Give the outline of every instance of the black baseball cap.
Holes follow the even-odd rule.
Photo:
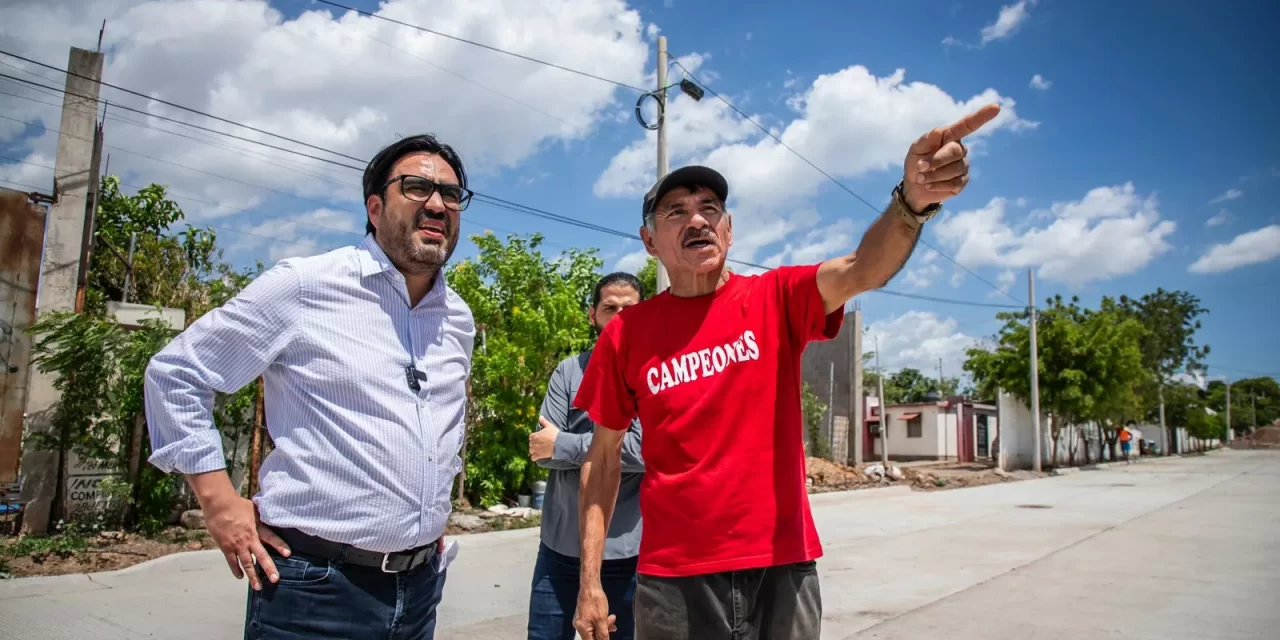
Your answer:
[[[642,214],[642,218],[649,215],[663,196],[675,187],[703,186],[709,188],[720,198],[721,202],[727,202],[728,192],[728,185],[726,180],[719,172],[704,166],[692,165],[680,168],[667,174],[657,181],[644,197]]]

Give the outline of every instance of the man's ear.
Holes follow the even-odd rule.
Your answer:
[[[383,201],[381,195],[373,194],[366,199],[367,220],[373,225],[375,229],[379,228],[381,214],[383,211]]]
[[[648,255],[652,256],[656,258],[658,255],[654,242],[653,234],[647,225],[643,225],[640,229],[640,237]]]
[[[596,326],[596,310],[594,306],[589,307],[589,322],[592,327]]]
[[[733,234],[733,219],[732,214],[726,211],[725,215],[727,220],[728,230],[727,238],[726,249],[732,246]]]

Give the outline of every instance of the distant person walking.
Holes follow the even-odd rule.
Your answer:
[[[1131,464],[1131,446],[1133,435],[1126,426],[1122,426],[1119,433],[1119,439],[1123,456],[1127,464]]]
[[[466,394],[475,330],[471,310],[446,284],[441,270],[457,247],[461,213],[470,200],[462,160],[452,148],[425,134],[402,139],[379,152],[363,174],[368,233],[361,244],[314,257],[285,260],[261,275],[228,303],[200,318],[151,360],[146,373],[146,406],[155,466],[185,474],[204,511],[209,531],[236,578],[247,576],[251,587],[245,622],[246,640],[433,638],[445,581],[444,530],[450,511],[453,480],[459,470]],[[222,437],[212,419],[215,391],[231,393],[261,376],[265,376],[265,411],[274,449],[262,464],[260,492],[241,499],[225,471]]]
[[[529,607],[528,640],[573,640],[576,634],[573,625],[580,584],[579,496],[580,470],[592,442],[595,425],[586,412],[572,405],[592,353],[590,349],[564,359],[553,372],[541,408],[540,429],[529,436],[529,455],[539,466],[550,469],[542,514],[541,541],[535,566]],[[612,521],[606,538],[601,571],[601,584],[612,611],[617,612],[615,639],[631,640],[635,621],[632,614],[641,532],[639,497],[644,468],[641,452],[641,425],[633,419],[622,441],[622,473]],[[596,336],[624,309],[640,302],[643,296],[640,282],[629,273],[613,273],[601,278],[594,290],[588,317]]]

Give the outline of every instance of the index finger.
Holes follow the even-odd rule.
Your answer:
[[[999,115],[1001,108],[998,104],[991,103],[965,116],[955,123],[945,128],[944,142],[957,141],[975,132]]]

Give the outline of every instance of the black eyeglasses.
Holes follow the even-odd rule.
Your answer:
[[[420,176],[408,175],[401,175],[393,178],[383,185],[381,189],[385,189],[394,183],[399,182],[401,192],[407,199],[417,202],[427,202],[433,194],[439,193],[446,208],[456,211],[461,211],[466,209],[474,193],[465,188],[454,184],[440,184]]]

